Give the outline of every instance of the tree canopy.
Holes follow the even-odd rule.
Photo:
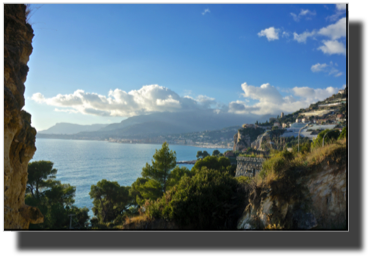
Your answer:
[[[219,150],[214,150],[212,154],[213,156],[217,156],[221,154]]]
[[[206,169],[211,169],[219,171],[224,171],[229,170],[229,167],[231,167],[231,163],[229,159],[225,157],[208,156],[202,160],[196,162],[191,170],[193,174],[197,171],[199,171],[204,167],[208,168]]]
[[[235,228],[237,220],[241,213],[236,213],[240,208],[244,206],[244,191],[240,190],[240,186],[236,179],[227,173],[205,168],[203,168],[193,176],[183,176],[179,184],[166,193],[161,198],[154,201],[147,201],[146,206],[146,211],[149,217],[158,219],[162,218],[168,220],[173,220],[182,228],[205,229],[214,229]]]
[[[28,177],[26,193],[31,193],[33,197],[39,198],[40,191],[47,188],[50,188],[57,184],[58,181],[55,180],[56,176],[57,170],[53,168],[54,163],[50,161],[44,161],[35,161],[28,164]]]
[[[325,144],[330,142],[334,140],[337,140],[340,134],[341,133],[337,130],[332,130],[326,129],[322,131],[321,131],[313,141],[313,147],[321,147],[322,145],[324,135],[325,137],[324,141],[325,143]],[[327,135],[325,134],[328,133]]]
[[[202,159],[210,155],[209,154],[207,151],[203,151],[202,153],[202,151],[198,151],[196,155],[197,159],[203,158]]]
[[[29,175],[27,176],[32,180],[28,180],[27,185],[28,189],[25,196],[25,204],[39,208],[39,209],[44,216],[44,222],[40,224],[31,224],[29,229],[66,229],[70,228],[70,215],[72,215],[72,228],[79,229],[84,229],[88,227],[88,222],[89,218],[88,213],[88,208],[79,208],[75,206],[74,207],[76,187],[72,186],[69,184],[63,184],[59,181],[55,180],[56,176],[57,170],[53,168],[53,162],[47,161],[38,161],[29,163],[28,168]]]
[[[166,191],[167,181],[169,177],[171,171],[176,165],[176,151],[169,150],[169,146],[167,142],[163,142],[161,150],[156,150],[152,160],[152,165],[146,163],[146,166],[142,170],[142,174],[141,172],[142,177],[149,180],[153,180],[157,182],[161,185],[162,191],[164,192]],[[152,186],[154,186],[155,182],[151,182]]]
[[[132,199],[130,195],[130,191],[131,187],[127,186],[120,186],[117,181],[112,182],[105,179],[103,179],[96,184],[91,186],[90,196],[93,201],[93,206],[92,210],[94,214],[97,218],[100,223],[105,223],[113,221],[119,217],[119,221],[123,213],[127,210],[131,203]]]

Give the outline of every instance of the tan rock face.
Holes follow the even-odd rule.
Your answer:
[[[294,195],[291,199],[285,202],[282,195],[286,195],[286,188],[279,193],[278,191],[274,194],[276,184],[264,189],[256,188],[251,195],[248,205],[238,223],[238,229],[262,229],[277,222],[288,222],[292,223],[291,229],[346,229],[346,170],[345,165],[330,165],[325,161],[320,168],[312,170],[308,174],[303,175],[296,179],[295,184],[302,186],[297,190],[298,194]],[[303,207],[305,200],[310,201],[308,206]]]
[[[5,3],[4,8],[4,216],[5,220],[4,225],[4,229],[27,229],[30,223],[36,223],[44,221],[41,213],[38,209],[29,207],[25,205],[24,201],[27,179],[27,174],[28,162],[33,156],[36,150],[35,143],[36,130],[31,125],[31,115],[21,109],[24,105],[24,94],[25,88],[24,84],[29,69],[27,65],[32,49],[31,43],[34,35],[31,26],[26,23],[26,18],[25,14],[26,6],[22,4],[13,5]]]

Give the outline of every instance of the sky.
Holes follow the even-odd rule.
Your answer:
[[[336,93],[346,85],[346,5],[300,4],[189,4],[142,5],[130,4],[92,5],[70,4],[31,5],[32,10],[30,22],[34,30],[33,51],[28,64],[30,69],[25,84],[25,110],[32,114],[32,124],[38,131],[46,129],[59,122],[82,124],[109,123],[119,122],[131,116],[169,111],[181,114],[211,109],[217,113],[224,112],[239,115],[277,115],[281,112],[291,113]]]

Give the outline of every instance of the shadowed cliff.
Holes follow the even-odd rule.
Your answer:
[[[25,88],[24,84],[29,69],[27,63],[32,52],[32,47],[31,43],[34,35],[31,27],[26,21],[26,6],[22,4],[13,5],[5,3],[4,8],[4,220],[4,229],[28,229],[30,223],[39,223],[43,222],[43,216],[39,210],[25,205],[24,201],[27,179],[27,174],[28,162],[33,156],[36,150],[35,143],[36,130],[31,125],[31,115],[25,111],[21,110],[25,104],[24,95]]]

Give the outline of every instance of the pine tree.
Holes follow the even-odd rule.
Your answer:
[[[153,156],[152,165],[147,164],[142,170],[142,177],[148,179],[154,180],[160,183],[162,188],[162,192],[166,192],[166,184],[169,177],[171,171],[176,165],[176,151],[169,150],[169,146],[167,142],[164,142],[161,149],[156,151]]]

